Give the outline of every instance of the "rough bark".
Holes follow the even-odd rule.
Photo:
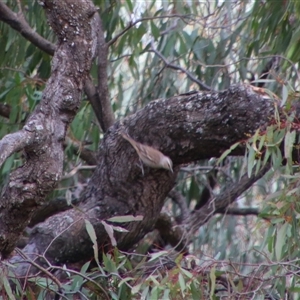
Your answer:
[[[3,189],[0,201],[0,253],[2,257],[7,257],[12,251],[19,236],[27,225],[36,209],[42,205],[47,195],[56,185],[62,173],[63,159],[63,144],[67,127],[74,117],[80,104],[81,94],[83,83],[89,72],[96,48],[95,30],[93,17],[96,9],[90,0],[67,0],[63,1],[57,0],[43,0],[42,4],[46,11],[49,22],[58,37],[58,43],[52,64],[52,74],[48,81],[40,104],[29,118],[21,131],[12,135],[18,135],[18,139],[5,139],[0,142],[1,156],[4,152],[3,158],[15,151],[19,150],[25,146],[24,151],[26,158],[26,164],[11,173],[8,185]]]
[[[166,197],[175,184],[175,180],[180,165],[194,161],[218,156],[233,143],[246,139],[246,134],[253,133],[259,126],[265,126],[272,116],[273,112],[273,103],[255,94],[249,86],[242,85],[232,87],[220,93],[202,92],[153,101],[143,109],[119,122],[115,123],[107,132],[100,146],[98,156],[98,165],[87,187],[79,205],[79,209],[73,209],[54,216],[34,228],[31,235],[30,242],[23,250],[28,254],[33,252],[43,254],[48,258],[51,263],[64,263],[84,260],[93,256],[92,244],[86,231],[84,219],[89,219],[95,228],[100,250],[111,246],[105,230],[100,222],[110,217],[121,215],[143,215],[143,221],[124,224],[130,233],[120,233],[116,235],[119,248],[125,250],[130,248],[154,227]],[[118,132],[125,129],[137,141],[150,145],[159,149],[173,160],[175,173],[173,174],[165,170],[156,170],[145,167],[145,173],[143,177],[140,167],[138,157],[135,151],[121,136]],[[234,154],[243,154],[243,148],[237,148]],[[229,195],[231,203],[234,198]]]

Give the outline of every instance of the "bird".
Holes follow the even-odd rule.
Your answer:
[[[146,145],[140,143],[131,138],[128,134],[123,131],[120,133],[123,138],[129,142],[136,151],[141,161],[147,166],[152,167],[150,168],[160,169],[160,168],[168,170],[172,172],[173,174],[173,164],[171,159],[158,150],[153,148],[153,147]],[[142,171],[144,175],[143,167]]]

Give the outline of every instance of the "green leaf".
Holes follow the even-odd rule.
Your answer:
[[[269,148],[267,148],[264,156],[263,162],[263,166],[266,165],[267,162],[271,154],[271,149]]]
[[[151,256],[151,259],[148,261],[150,262],[158,258],[159,257],[163,256],[168,254],[168,251],[164,250],[165,251],[161,251],[154,253],[153,253],[149,256]]]
[[[13,294],[11,287],[7,278],[7,276],[2,273],[1,278],[2,276],[1,280],[4,287],[6,293],[9,298],[9,299],[14,300],[16,299],[14,295]]]
[[[260,138],[259,147],[258,145],[258,149],[260,152],[263,147],[265,142],[266,136],[267,135],[262,135]]]
[[[191,284],[191,291],[193,300],[196,300],[203,299],[202,295],[201,290],[200,288],[196,286],[195,282],[193,281]]]
[[[286,222],[279,230],[277,233],[276,237],[275,250],[275,254],[278,261],[280,261],[282,258],[282,252],[283,248],[286,243],[286,233],[289,226],[289,223]]]
[[[285,136],[284,143],[284,154],[287,159],[291,158],[292,152],[296,137],[296,132],[294,129],[292,132],[288,131]]]
[[[261,168],[262,161],[260,157],[259,159],[256,160],[256,164],[255,175],[257,175]]]
[[[193,278],[195,276],[193,274],[183,268],[180,268],[180,270],[183,274],[189,278]]]
[[[143,220],[143,216],[141,215],[134,216],[132,215],[125,215],[123,216],[118,216],[107,219],[107,221],[119,223],[123,223],[137,221],[141,221]]]
[[[240,145],[240,142],[236,142],[236,143],[232,145],[229,149],[224,152],[219,159],[218,158],[217,164],[220,164],[224,159],[225,158],[238,146]]]
[[[288,90],[286,85],[283,85],[282,88],[282,97],[281,106],[282,108],[285,104],[288,98]]]
[[[142,283],[140,283],[132,287],[131,292],[132,295],[134,295],[139,292],[140,288],[141,290]],[[146,289],[146,295],[148,292],[149,286],[148,286],[143,290],[145,291]]]
[[[154,286],[154,289],[153,287],[151,291],[150,298],[148,299],[154,300],[159,299],[159,294],[158,287],[156,286]]]
[[[153,21],[151,21],[150,24],[151,28],[151,32],[153,36],[155,39],[156,41],[160,36],[160,31],[158,27],[157,27]]]
[[[255,157],[256,153],[252,146],[250,146],[249,149],[247,164],[247,172],[249,179],[251,176],[252,170],[255,164]]]
[[[86,229],[90,237],[93,244],[94,256],[96,263],[97,261],[98,266],[100,265],[99,262],[98,253],[99,253],[98,249],[97,238],[96,233],[93,226],[90,222],[89,220],[85,219]]]
[[[124,228],[123,227],[110,225],[114,231],[123,232],[128,232],[130,231]]]
[[[123,278],[118,284],[118,288],[119,287],[125,283],[126,282],[135,280],[135,278],[133,277],[125,277],[127,278]],[[134,294],[133,291],[132,294]]]
[[[90,265],[90,261],[86,262],[81,268],[80,273],[85,274]]]
[[[113,226],[108,224],[104,221],[101,221],[101,222],[105,229],[110,239],[112,246],[114,246],[114,248],[117,244],[116,240],[114,236],[114,233]]]
[[[170,293],[170,289],[164,289],[164,292],[162,300],[163,299],[170,299],[170,295],[169,297]]]
[[[97,239],[95,231],[93,226],[90,222],[89,220],[85,219],[86,229],[93,243],[93,244],[97,244]]]
[[[185,293],[184,293],[186,289],[186,286],[185,281],[181,273],[179,273],[179,277],[178,277],[180,289],[181,289],[182,296],[184,296]]]
[[[282,164],[282,156],[281,151],[278,147],[274,147],[274,152],[272,154],[272,165],[275,170],[277,170]]]
[[[133,12],[133,5],[131,1],[132,0],[126,0],[126,2],[128,6],[129,11],[132,12]]]
[[[149,288],[150,290],[149,286],[146,286],[143,290],[141,294],[141,298],[142,300],[147,299],[152,299],[150,298],[149,297]]]
[[[76,293],[77,292],[80,290],[81,290],[82,286],[84,282],[84,278],[82,276],[76,275],[74,276],[73,277],[71,288],[71,290]]]
[[[106,271],[110,273],[117,273],[117,271],[118,271],[114,261],[112,259],[110,255],[109,256],[104,253],[103,254],[103,260],[104,266]]]
[[[216,285],[215,267],[215,266],[211,268],[210,273],[210,299],[213,300],[214,298],[215,289]]]

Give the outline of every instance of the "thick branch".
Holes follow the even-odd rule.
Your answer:
[[[35,210],[41,206],[48,193],[53,190],[62,174],[63,160],[63,143],[68,125],[73,119],[80,104],[81,94],[83,83],[89,72],[96,47],[93,33],[96,29],[91,27],[93,23],[91,19],[96,11],[96,9],[90,0],[68,0],[64,1],[54,0],[44,0],[43,4],[48,15],[48,20],[58,37],[59,43],[53,59],[52,68],[52,74],[48,81],[40,104],[26,122],[20,138],[24,145],[29,131],[34,137],[25,148],[26,164],[11,173],[8,185],[4,188],[0,201],[0,253],[2,257],[7,257],[13,249],[19,236],[27,225]]]

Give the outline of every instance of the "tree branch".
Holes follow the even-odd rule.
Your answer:
[[[259,171],[257,175],[253,175],[249,178],[247,174],[243,175],[239,182],[231,186],[219,195],[212,199],[199,210],[193,212],[191,217],[187,226],[189,232],[191,233],[198,229],[198,228],[204,224],[211,218],[213,214],[217,213],[219,211],[224,211],[232,203],[244,192],[250,187],[259,179],[266,174],[266,172],[270,169],[270,165],[268,164]]]
[[[12,11],[1,1],[0,4],[0,20],[3,21],[9,25],[14,29],[22,34],[25,38],[31,42],[36,46],[42,50],[50,55],[54,55],[55,49],[55,45],[50,42],[42,37],[33,30],[26,21],[21,11],[17,14]]]
[[[23,142],[12,146],[6,155],[25,146],[26,163],[11,173],[9,181],[2,192],[0,200],[0,256],[5,259],[13,249],[19,236],[27,225],[35,210],[42,205],[48,193],[54,189],[62,174],[64,153],[63,152],[63,143],[68,126],[75,116],[80,103],[83,83],[89,72],[96,48],[94,34],[97,29],[93,27],[92,17],[97,10],[90,0],[77,0],[68,7],[64,1],[54,0],[44,0],[43,4],[46,9],[48,20],[58,37],[58,46],[53,58],[51,76],[48,81],[40,103],[28,119],[22,131],[4,138],[2,143],[4,147],[9,139],[16,136]],[[58,17],[62,22],[56,22]]]
[[[165,245],[169,244],[176,249],[175,250],[187,253],[188,251],[186,242],[182,231],[180,227],[178,226],[174,226],[174,225],[170,217],[166,214],[161,214],[156,222],[155,227],[159,232],[161,239],[164,241]]]
[[[215,211],[215,214],[219,214],[234,215],[240,216],[253,215],[258,215],[260,212],[258,208],[240,208],[235,207],[231,208],[222,208]]]
[[[178,205],[181,211],[179,222],[182,223],[188,219],[190,215],[190,211],[188,207],[186,202],[186,198],[178,191],[174,189],[167,195]]]
[[[110,97],[109,92],[107,79],[108,47],[105,40],[102,23],[100,17],[98,17],[99,20],[98,43],[98,86],[97,88],[100,101],[98,102],[100,106],[100,115],[102,122],[102,128],[103,132],[106,132],[108,128],[114,124],[115,120],[114,114],[112,108],[110,101]]]
[[[74,140],[73,140],[67,136],[66,139],[66,144],[70,144],[72,148],[75,155],[79,155],[81,159],[85,161],[88,165],[96,165],[97,163],[96,157],[94,152],[88,149],[84,148],[82,144],[81,143]]]
[[[187,18],[190,16],[188,15],[172,14],[174,15],[168,15],[152,17],[147,17],[139,19],[133,22],[132,21],[119,33],[108,42],[107,41],[107,46],[110,47],[112,45],[123,35],[130,29],[139,23],[145,21],[157,19],[172,18]]]
[[[188,78],[199,85],[199,87],[206,91],[209,91],[213,89],[195,77],[192,73],[185,69],[181,67],[174,64],[168,62],[166,58],[157,50],[155,48],[153,40],[151,40],[151,51],[153,52],[164,62],[165,66],[171,69],[178,70],[186,74]]]
[[[24,129],[20,131],[10,134],[6,135],[1,141],[0,139],[0,167],[6,160],[6,159],[14,153],[19,151],[33,144],[33,143],[35,139],[35,133],[31,131],[27,130],[28,129],[24,127]]]

